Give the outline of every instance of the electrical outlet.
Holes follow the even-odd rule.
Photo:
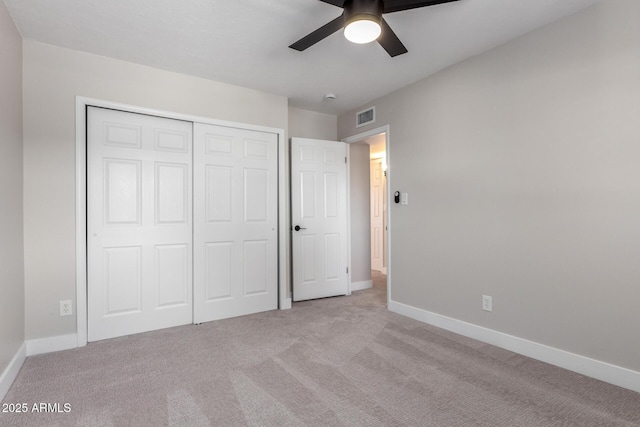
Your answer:
[[[492,296],[482,295],[482,309],[485,311],[492,312]]]
[[[60,303],[60,316],[69,316],[73,314],[72,304],[72,300],[61,300]]]

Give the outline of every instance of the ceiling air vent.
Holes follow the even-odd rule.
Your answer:
[[[359,112],[358,112],[356,116],[356,127],[361,127],[375,122],[375,107],[371,107],[367,109]]]

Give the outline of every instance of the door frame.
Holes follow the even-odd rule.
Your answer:
[[[76,152],[75,166],[76,172],[76,192],[75,196],[76,210],[75,226],[76,239],[75,243],[76,253],[76,310],[77,332],[77,347],[87,346],[88,329],[87,292],[88,281],[87,276],[87,179],[86,175],[87,169],[86,161],[87,149],[86,110],[88,106],[99,107],[172,119],[272,133],[276,134],[278,138],[278,157],[277,161],[278,191],[278,309],[291,309],[291,298],[286,296],[290,281],[287,263],[288,229],[288,216],[286,207],[287,191],[285,152],[285,133],[283,129],[267,127],[214,119],[187,114],[183,114],[113,102],[80,96],[76,96],[75,102],[76,106],[75,118],[76,122]]]
[[[340,140],[350,145],[362,141],[370,137],[384,133],[385,135],[385,149],[387,165],[386,188],[387,220],[387,224],[385,248],[387,255],[387,309],[391,300],[392,284],[392,274],[391,235],[391,208],[390,198],[391,178],[389,172],[391,168],[390,138],[390,127],[388,124],[370,130],[347,137]],[[348,196],[347,208],[349,213],[348,219],[349,241],[349,254],[351,250],[350,246],[351,224],[350,211],[351,213],[350,200],[350,185],[347,186]],[[349,265],[349,270],[351,273],[351,265]],[[351,259],[351,255],[349,255],[349,261]]]

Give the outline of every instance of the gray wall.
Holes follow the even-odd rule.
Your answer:
[[[24,194],[26,313],[26,339],[33,339],[76,333],[76,316],[59,317],[59,299],[75,299],[75,96],[79,95],[149,108],[284,129],[288,128],[287,98],[262,92],[188,76],[24,40]]]
[[[350,196],[351,248],[351,282],[361,282],[371,280],[371,254],[370,221],[370,177],[369,173],[370,167],[370,146],[364,142],[350,144]]]
[[[0,2],[0,158],[0,377],[24,342],[25,336],[24,311],[24,273],[23,250],[23,192],[22,107],[22,40],[3,2]]]
[[[640,309],[640,68],[640,2],[636,0],[607,0],[568,18],[457,65],[375,101],[377,122],[374,126],[390,124],[389,174],[391,189],[409,192],[409,206],[391,204],[391,260],[392,300],[640,372]],[[338,120],[338,137],[343,138],[368,130],[353,128],[355,109]],[[494,313],[481,311],[481,294],[493,296]]]
[[[337,141],[337,116],[300,109],[289,106],[288,113],[288,119],[289,125],[288,134],[289,138],[294,137]]]

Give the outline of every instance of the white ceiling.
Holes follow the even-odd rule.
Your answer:
[[[478,54],[593,4],[599,0],[467,0],[384,15],[387,21],[408,49],[407,54],[392,58],[376,43],[365,45],[352,45],[338,32],[301,53],[288,48],[291,43],[340,15],[343,9],[315,0],[4,0],[20,32],[24,38],[182,73],[256,89],[289,97],[290,106],[332,114],[339,114],[421,79],[464,59]],[[336,93],[337,101],[323,102],[323,95],[329,92]]]

